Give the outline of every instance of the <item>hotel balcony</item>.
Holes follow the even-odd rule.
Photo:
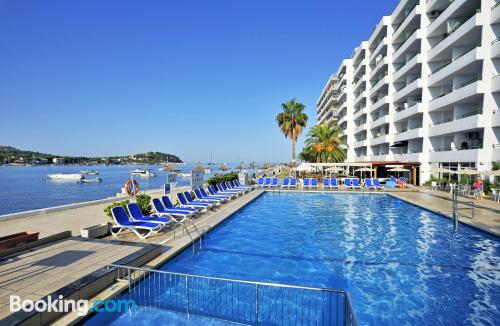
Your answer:
[[[397,39],[401,37],[402,34],[414,21],[418,19],[416,16],[422,13],[422,6],[416,2],[412,5],[414,6],[412,10],[410,11],[407,9],[405,10],[407,13],[400,24],[396,27],[395,26],[394,31],[392,37],[393,39]],[[399,13],[395,10],[393,14],[394,19],[399,16]]]
[[[376,47],[374,43],[380,39],[382,37],[387,35],[387,27],[390,23],[391,21],[391,17],[389,16],[383,16],[382,18],[376,26],[369,39],[368,42],[369,49],[371,50]]]
[[[380,153],[374,153],[374,154],[371,158],[372,161],[392,161],[392,155],[388,154],[390,153],[382,152],[378,152]]]
[[[414,56],[409,59],[402,65],[399,68],[395,69],[395,71],[393,75],[393,82],[396,82],[403,78],[409,73],[414,73],[420,70],[420,66],[416,65],[421,63],[422,62],[420,54],[415,53]]]
[[[367,96],[367,91],[365,91],[367,90],[363,91],[356,96],[353,103],[355,105],[353,106],[357,106],[358,102],[359,104],[361,100]]]
[[[474,111],[469,113],[447,119],[443,121],[439,121],[430,126],[429,129],[428,136],[431,137],[452,134],[458,131],[463,131],[475,129],[480,128],[484,128],[485,124],[484,118],[480,111]]]
[[[353,148],[367,147],[368,145],[368,140],[366,139],[362,140],[356,141],[353,143]]]
[[[377,100],[376,102],[372,101],[372,105],[371,106],[370,111],[373,112],[383,107],[384,106],[389,105],[389,97],[390,96],[386,95],[385,96]]]
[[[357,134],[363,131],[368,129],[368,124],[365,120],[364,123],[360,123],[360,124],[355,126],[354,131]]]
[[[389,43],[387,36],[386,38],[385,36],[382,40],[370,54],[369,61],[370,65],[371,64],[379,53],[382,53],[383,56],[387,55],[387,50],[384,54],[380,51],[385,48],[386,50]]]
[[[417,126],[415,127],[409,128],[406,130],[396,134],[394,134],[393,138],[394,142],[418,138],[422,138],[423,136],[423,131],[421,126]]]
[[[407,153],[393,153],[393,159],[394,161],[407,162],[421,162],[423,159],[423,155],[421,152],[417,153],[413,153],[409,152]]]
[[[500,74],[499,74],[495,76],[491,79],[491,91],[494,92],[500,92]]]
[[[370,126],[371,128],[375,128],[388,123],[391,121],[390,117],[387,113],[387,115],[380,117],[379,117],[371,122]]]
[[[363,59],[357,67],[355,67],[353,74],[353,75],[356,79],[361,72],[364,76],[364,72],[363,69],[366,68],[368,61],[367,59]]]
[[[394,101],[398,101],[416,92],[417,90],[422,88],[422,82],[421,78],[417,78],[417,79],[413,81],[404,87],[398,90],[394,93],[393,99]]]
[[[500,2],[496,2],[496,3],[492,8],[491,6],[490,22],[491,24],[500,23]]]
[[[383,86],[389,83],[389,78],[388,76],[384,76],[384,77],[377,81],[376,84],[373,85],[370,90],[372,95],[379,91],[381,88]]]
[[[494,127],[499,127],[500,125],[500,110],[497,109],[492,112],[494,112],[492,116],[491,122],[491,126]]]
[[[494,58],[500,58],[500,38],[497,38],[491,42],[491,57]]]
[[[400,107],[395,110],[394,118],[394,122],[396,122],[407,118],[412,116],[423,112],[423,107],[422,103],[415,103],[412,105],[410,105],[406,107],[404,106]]]
[[[477,78],[474,78],[470,80],[454,87],[431,100],[428,105],[428,110],[431,111],[463,101],[468,100],[473,97],[478,95],[484,93],[484,87],[482,81]]]
[[[452,60],[450,60],[441,65],[437,68],[429,75],[428,84],[431,86],[439,82],[448,77],[459,74],[463,74],[463,72],[468,70],[479,71],[481,69],[479,60],[484,60],[483,47],[472,47],[470,50],[465,52]]]
[[[403,43],[397,44],[394,45],[393,61],[399,61],[401,56],[407,52],[420,52],[420,44],[415,41],[420,40],[423,36],[421,29],[416,29]]]
[[[358,80],[357,79],[354,85],[354,92],[357,92],[359,87],[364,83],[367,82],[368,79],[366,75],[361,76]]]
[[[370,74],[370,80],[375,78],[373,77],[380,72],[382,67],[383,67],[389,63],[388,57],[386,56],[373,66],[371,71]]]
[[[483,149],[476,149],[458,150],[444,149],[440,149],[436,151],[431,151],[429,154],[429,162],[473,162],[477,161],[480,157],[486,158],[486,151]]]
[[[453,1],[449,1],[449,5],[441,13],[435,20],[430,23],[427,29],[428,37],[438,36],[438,34],[442,34],[448,21],[451,19],[458,17],[470,16],[472,11],[473,12],[478,9],[476,4],[474,2],[476,1],[464,0],[457,0]]]
[[[366,107],[362,107],[362,108],[355,110],[353,117],[355,119],[356,119],[363,115],[363,114],[367,114],[368,111]]]
[[[383,134],[376,137],[373,137],[371,140],[371,144],[372,146],[386,143],[390,143],[392,140],[392,135],[388,134]]]
[[[436,61],[435,57],[451,47],[465,46],[469,45],[471,46],[478,43],[481,39],[481,29],[482,25],[481,22],[482,18],[481,13],[477,13],[460,25],[457,26],[449,32],[445,34],[444,38],[442,38],[427,52],[428,61]]]

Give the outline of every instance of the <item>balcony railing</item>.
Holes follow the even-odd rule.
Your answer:
[[[430,76],[436,73],[446,67],[460,58],[465,55],[477,48],[479,46],[475,46],[463,53],[457,57],[451,60],[446,61],[443,65],[439,67],[429,74],[428,76]]]
[[[436,152],[455,151],[465,150],[478,149],[482,149],[483,147],[482,143],[477,145],[469,145],[462,147],[458,147],[453,149],[450,147],[446,147],[438,148],[431,150],[429,151],[431,152]]]
[[[477,81],[479,81],[481,80],[481,76],[478,75],[478,76],[466,81],[460,84],[450,88],[438,96],[432,99],[431,101],[433,101],[451,93],[454,91],[464,87]]]
[[[472,19],[476,16],[476,14],[480,13],[482,11],[479,9],[477,9],[475,14],[472,16],[464,20],[451,29],[448,33],[445,33],[440,41],[433,46],[432,45],[431,49],[434,48],[440,44],[447,38],[451,35],[463,25],[467,22]]]
[[[395,69],[395,72],[397,72],[402,69],[402,68],[406,66],[406,64],[414,58],[420,53],[416,52],[415,51],[414,55],[413,55],[409,58],[407,59],[405,63],[402,64],[399,68]]]
[[[408,37],[394,49],[394,52],[397,52],[408,40],[409,39],[417,32],[418,28],[415,28]]]
[[[469,117],[477,115],[482,114],[482,112],[481,110],[477,110],[464,114],[455,116],[445,119],[438,121],[433,124],[428,125],[430,126],[434,126],[457,120],[463,119]]]
[[[422,125],[415,125],[417,126],[407,127],[402,128],[402,130],[394,134],[397,135],[404,133],[408,131],[416,130],[417,129],[422,128]]]
[[[404,23],[405,22],[407,17],[409,16],[419,3],[419,1],[417,1],[413,7],[409,9],[408,10],[405,14],[405,15],[402,20],[400,24],[397,26],[392,35],[394,35]]]
[[[414,103],[410,105],[405,107],[404,105],[402,106],[397,106],[395,109],[396,112],[401,112],[405,110],[414,106],[415,105],[420,104],[420,102],[414,102]]]

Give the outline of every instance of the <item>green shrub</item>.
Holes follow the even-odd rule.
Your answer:
[[[135,198],[136,200],[136,202],[141,209],[142,213],[147,216],[148,216],[152,214],[151,197],[145,193],[140,193],[142,194],[137,194]]]
[[[430,186],[432,182],[448,182],[448,179],[444,178],[440,178],[432,177],[431,178],[424,182],[423,185],[426,186]]]
[[[112,215],[111,210],[115,207],[116,207],[120,206],[124,208],[128,215],[127,207],[125,207],[129,204],[129,200],[124,200],[126,201],[116,202],[108,206],[104,209],[104,213],[111,219],[112,219]]]
[[[238,174],[234,172],[225,174],[219,175],[217,175],[211,178],[207,179],[207,184],[210,185],[214,185],[214,186],[218,183],[225,183],[225,182],[234,180],[238,179]]]

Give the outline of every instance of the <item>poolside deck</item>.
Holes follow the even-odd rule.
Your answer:
[[[45,324],[58,315],[47,313],[41,314],[36,312],[30,313],[21,312],[11,313],[9,307],[9,301],[10,295],[17,295],[24,299],[37,300],[46,299],[49,294],[55,299],[60,293],[66,298],[78,299],[92,296],[114,282],[114,276],[110,275],[103,267],[113,263],[141,265],[150,260],[161,253],[162,247],[146,244],[121,242],[117,241],[91,240],[78,237],[69,237],[45,245],[0,258],[0,324],[13,325],[23,322],[29,324]]]

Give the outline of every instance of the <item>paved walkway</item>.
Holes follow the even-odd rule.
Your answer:
[[[111,204],[111,201],[106,203],[96,204],[75,208],[71,208],[54,212],[44,213],[43,212],[25,217],[21,217],[4,221],[0,220],[0,236],[16,233],[24,231],[40,232],[40,238],[48,236],[65,231],[70,230],[73,235],[80,235],[80,229],[86,227],[99,224],[103,224],[110,222],[110,218],[105,215],[104,208]],[[161,191],[155,190],[146,192],[153,197],[158,197],[162,195]],[[117,198],[116,201],[122,201],[128,198]],[[178,190],[187,190],[184,187]]]

